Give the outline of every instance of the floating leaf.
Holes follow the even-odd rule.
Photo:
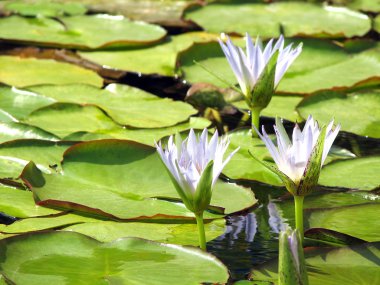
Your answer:
[[[105,130],[93,133],[83,132],[74,133],[64,138],[64,140],[83,141],[95,140],[104,139],[114,138],[118,139],[131,140],[145,144],[149,145],[154,146],[154,142],[158,142],[163,137],[175,134],[178,132],[180,132],[191,129],[198,129],[200,130],[208,127],[212,123],[206,119],[199,117],[190,117],[188,122],[178,124],[170,127],[160,128],[142,129],[124,128],[120,127],[115,129]]]
[[[49,0],[35,0],[31,2],[20,0],[9,2],[4,5],[4,10],[19,14],[25,16],[35,16],[56,17],[66,15],[82,15],[86,13],[87,9],[83,4],[79,3],[72,2],[60,3]]]
[[[38,86],[30,88],[30,90],[47,97],[53,98],[60,102],[67,102],[87,105],[88,104],[96,105],[102,109],[118,123],[138,128],[151,128],[172,126],[178,123],[188,120],[189,116],[197,114],[197,110],[187,103],[166,98],[162,98],[130,86],[118,84],[109,84],[106,89],[99,89],[92,86],[86,85],[44,86]],[[93,126],[92,132],[101,128]],[[83,129],[80,131],[91,131],[88,129]],[[108,127],[103,129],[111,128],[110,124]],[[77,120],[73,120],[74,125]],[[64,132],[70,133],[68,130]]]
[[[202,32],[195,32],[170,37],[166,41],[153,46],[142,48],[132,48],[120,50],[106,51],[100,51],[80,52],[79,54],[84,58],[104,66],[124,70],[149,74],[157,73],[163,75],[171,76],[175,75],[176,63],[178,53],[190,47],[195,42],[205,42],[216,39],[216,35],[209,34]]]
[[[27,18],[16,16],[12,16],[0,19],[0,39],[8,41],[14,41],[24,43],[32,43],[36,45],[71,48],[88,49],[102,48],[112,46],[124,46],[140,44],[149,44],[160,41],[166,35],[166,31],[162,28],[158,26],[141,22],[134,22],[122,16],[100,15],[85,15],[81,16],[63,17],[58,21],[55,19],[41,17],[37,18]]]
[[[322,92],[306,98],[296,107],[301,116],[306,119],[309,114],[313,115],[313,117],[321,123],[328,123],[333,117],[337,123],[341,124],[341,129],[346,131],[365,136],[380,138],[380,130],[378,126],[380,122],[380,94],[379,90],[372,90],[345,94],[333,92]]]
[[[31,126],[26,124],[14,122],[6,123],[0,122],[0,143],[2,143],[10,140],[21,139],[38,139],[43,140],[56,141],[60,138],[56,136],[37,127]]]
[[[24,90],[13,88],[6,86],[0,86],[0,108],[13,116],[18,119],[21,120],[28,116],[31,112],[39,108],[46,106],[55,102],[55,100]]]
[[[231,152],[238,147],[240,147],[239,151],[234,155],[224,169],[223,173],[230,178],[234,179],[251,180],[259,181],[273,185],[283,185],[279,177],[271,171],[266,168],[254,159],[252,157],[249,153],[250,150],[257,158],[262,159],[269,155],[269,153],[262,141],[256,138],[252,138],[251,130],[243,129],[232,132],[228,134],[230,141],[229,149]]]
[[[301,118],[296,110],[296,106],[303,98],[299,96],[273,96],[267,108],[264,109],[261,114],[262,116],[275,117],[280,117],[280,118],[295,122],[300,122],[304,120]],[[248,109],[247,105],[245,101],[240,101],[232,103],[237,107],[243,109]]]
[[[310,228],[324,228],[336,231],[353,236],[354,237],[368,241],[380,241],[380,233],[373,230],[380,227],[380,223],[377,219],[380,208],[380,203],[374,203],[372,204],[365,204],[327,209],[317,209],[309,213],[308,223]]]
[[[156,284],[199,284],[204,282],[213,283],[227,283],[228,275],[227,270],[222,263],[212,256],[197,249],[184,248],[179,246],[162,244],[136,238],[128,238],[120,239],[111,243],[101,243],[91,238],[77,233],[63,232],[49,232],[45,233],[23,235],[6,239],[0,241],[0,248],[2,252],[7,252],[7,258],[2,257],[1,264],[3,274],[13,282],[21,285],[26,284],[31,285],[48,283],[55,284],[77,283],[89,284],[120,283],[139,284],[143,283]],[[183,272],[192,272],[192,274],[183,274]]]
[[[59,211],[39,206],[35,204],[33,197],[33,193],[29,191],[21,190],[8,187],[4,186],[0,186],[0,211],[8,215],[19,218],[25,218],[51,215],[59,213]]]
[[[48,59],[22,58],[15,56],[0,56],[0,63],[1,67],[0,72],[0,82],[13,86],[20,87],[42,84],[69,84],[78,83],[89,84],[94,86],[101,87],[103,80],[95,72],[77,66],[72,64],[64,63]],[[10,32],[11,28],[7,27],[7,28]]]
[[[301,41],[303,42],[303,50],[301,54],[291,66],[278,86],[277,91],[282,93],[303,94],[312,93],[319,90],[330,89],[345,89],[360,85],[364,85],[371,82],[375,84],[380,76],[380,58],[376,57],[376,52],[370,54],[367,50],[361,54],[350,55],[340,47],[328,41],[305,39],[294,41],[294,45]],[[212,83],[217,86],[224,87],[229,87],[202,68],[201,65],[214,72],[221,77],[232,84],[237,82],[224,56],[218,43],[196,43],[190,48],[180,53],[178,59],[178,65],[185,79],[193,83],[200,82]],[[244,41],[241,38],[232,40],[240,46],[244,46]],[[198,65],[193,62],[198,61]]]
[[[193,214],[186,209],[183,204],[179,202],[179,198],[154,148],[129,141],[107,140],[101,140],[77,144],[66,151],[62,162],[63,172],[59,174],[46,175],[40,172],[33,164],[29,164],[25,169],[22,176],[23,180],[31,187],[41,205],[57,206],[69,209],[75,209],[80,211],[93,213],[97,215],[121,219],[178,219],[193,218]],[[240,187],[236,185],[219,182],[215,187],[211,203],[211,205],[224,208],[226,214],[236,212],[250,207],[256,202],[251,191]],[[220,217],[220,214],[206,213],[205,218],[213,218]]]
[[[190,11],[185,14],[185,18],[194,21],[199,25],[209,32],[218,33],[224,32],[245,34],[246,31],[252,35],[259,35],[263,37],[279,37],[281,29],[286,37],[292,37],[300,35],[305,35],[317,37],[346,37],[361,36],[367,33],[371,27],[370,19],[364,14],[341,7],[325,6],[308,3],[294,2],[281,2],[283,3],[261,4],[248,3],[246,4],[214,4]]]
[[[75,104],[65,103],[56,103],[37,110],[31,113],[29,117],[24,122],[38,127],[56,135],[62,138],[63,137],[75,132],[82,131],[86,131],[90,132],[105,129],[111,129],[117,127],[117,124],[108,117],[96,106],[83,106]]]
[[[198,246],[199,240],[197,228],[197,224],[178,224],[130,222],[103,221],[74,214],[63,214],[65,215],[23,219],[15,222],[1,229],[4,238],[17,234],[50,229],[57,229],[67,231],[72,231],[87,235],[102,242],[110,242],[125,237],[136,237],[148,239],[161,242],[167,242],[185,245],[191,245]],[[206,236],[208,241],[220,236],[225,231],[225,222],[222,218],[221,220],[215,220],[205,224]],[[33,201],[32,197],[29,198]]]
[[[375,284],[380,277],[380,271],[378,270],[380,254],[380,243],[367,243],[367,244],[338,248],[315,248],[307,250],[305,252],[309,281],[309,285],[330,285],[343,284],[347,285],[370,284]],[[277,261],[274,260],[252,271],[253,279],[259,281],[270,281],[277,285]]]
[[[341,187],[353,189],[370,190],[380,187],[380,178],[378,174],[380,171],[380,156],[373,156],[371,157],[366,157],[337,161],[325,166],[323,169],[319,182],[322,185],[334,187]]]

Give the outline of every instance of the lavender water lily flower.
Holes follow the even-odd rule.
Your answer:
[[[252,124],[258,128],[258,123],[260,112],[268,105],[275,90],[285,73],[294,61],[300,54],[302,50],[302,43],[293,49],[291,43],[284,48],[284,37],[281,35],[275,44],[272,38],[264,48],[258,37],[254,45],[253,41],[247,32],[245,39],[246,39],[246,52],[241,48],[234,45],[228,36],[222,34],[219,40],[220,45],[238,82],[242,93],[245,97],[246,102],[251,110],[252,120]]]
[[[174,140],[172,135],[169,139],[165,150],[160,143],[156,144],[156,148],[161,158],[178,193],[186,207],[195,214],[200,232],[203,231],[202,237],[200,237],[201,248],[205,249],[204,231],[203,224],[203,212],[209,207],[211,199],[213,186],[217,180],[222,170],[237,150],[233,151],[223,162],[223,157],[228,147],[229,143],[227,138],[219,140],[217,131],[208,141],[208,132],[205,128],[198,139],[192,129],[187,137],[183,142],[178,134]]]

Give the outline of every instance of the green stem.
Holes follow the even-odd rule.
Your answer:
[[[258,137],[258,135],[254,129],[254,125],[258,131],[260,130],[259,127],[259,121],[261,110],[262,109],[253,108],[251,109],[251,113],[252,131],[252,137]]]
[[[206,240],[204,224],[203,217],[203,212],[199,214],[195,214],[198,228],[199,240],[199,245],[202,250],[206,251]]]
[[[301,237],[301,244],[303,241],[304,236],[303,219],[303,206],[304,196],[294,196],[295,209],[295,213],[296,229],[298,229],[299,232]]]

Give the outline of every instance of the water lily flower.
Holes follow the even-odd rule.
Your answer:
[[[263,49],[259,36],[254,45],[248,33],[246,33],[246,52],[241,48],[234,45],[229,37],[222,34],[219,40],[220,45],[238,82],[242,93],[245,97],[246,102],[251,110],[252,120],[252,124],[258,128],[258,122],[260,113],[269,103],[274,92],[282,77],[294,61],[300,54],[302,50],[302,44],[299,44],[296,48],[292,49],[292,43],[284,48],[284,37],[281,35],[275,44],[273,45],[274,40],[272,38]]]
[[[278,284],[281,285],[286,285],[290,284],[295,285],[308,285],[308,278],[306,270],[305,262],[301,240],[298,230],[292,230],[288,228],[287,230],[281,232],[279,238],[279,264],[278,273],[279,271]]]
[[[271,139],[265,131],[263,126],[261,135],[256,128],[256,131],[265,144],[277,166],[273,167],[261,161],[262,164],[277,174],[281,179],[290,193],[294,196],[296,213],[296,226],[303,235],[303,202],[304,196],[310,193],[318,182],[321,168],[336,137],[340,129],[340,124],[333,129],[333,121],[330,122],[327,127],[320,128],[317,122],[309,115],[302,132],[297,123],[294,128],[291,141],[286,132],[280,119],[276,117],[276,124],[274,128],[277,140],[277,146],[275,146]]]
[[[234,154],[238,149],[233,152],[223,161],[223,157],[228,147],[229,143],[227,138],[219,140],[217,130],[209,141],[207,129],[204,129],[198,140],[192,128],[187,138],[183,142],[178,134],[174,140],[172,135],[169,139],[165,150],[160,143],[155,146],[161,158],[178,193],[186,207],[196,215],[198,226],[201,222],[203,228],[203,212],[209,207],[211,199],[213,186],[217,180],[222,170]],[[205,247],[205,241],[201,240],[201,247]],[[204,232],[204,228],[199,230]]]

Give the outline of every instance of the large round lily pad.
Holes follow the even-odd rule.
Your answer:
[[[130,86],[118,84],[110,84],[104,89],[99,89],[92,86],[80,85],[52,86],[38,86],[30,88],[30,90],[41,95],[52,98],[60,102],[65,102],[96,105],[102,109],[119,124],[140,128],[152,128],[172,126],[181,122],[187,121],[191,115],[194,115],[198,112],[190,105],[180,101],[176,101],[166,98],[162,98]]]
[[[64,47],[84,49],[91,49],[102,48],[112,46],[124,46],[140,44],[150,44],[159,41],[166,35],[166,31],[158,26],[141,22],[134,22],[122,16],[100,15],[79,15],[81,16],[64,17],[59,20],[41,17],[35,18],[26,18],[18,16],[12,16],[0,19],[0,39],[8,41],[14,41],[24,43],[31,43],[38,45],[57,47]]]
[[[306,250],[305,254],[310,285],[335,285],[339,284],[354,285],[376,284],[380,277],[380,272],[378,269],[378,261],[380,257],[380,243],[367,243],[367,244],[338,248],[317,248]],[[278,266],[277,260],[274,260],[252,271],[252,276],[255,281],[269,281],[276,285],[278,280],[277,270]]]
[[[380,156],[373,156],[371,157],[365,157],[346,160],[332,162],[324,167],[320,177],[319,183],[322,185],[334,187],[341,187],[353,189],[370,190],[380,187],[380,178],[378,174],[380,173]]]
[[[380,94],[379,90],[371,90],[367,91],[344,94],[335,92],[322,92],[304,99],[298,106],[297,109],[301,116],[306,119],[310,114],[321,123],[326,124],[333,118],[334,118],[336,122],[341,124],[342,130],[365,136],[380,138],[380,131],[379,127],[380,121]]]
[[[43,140],[56,141],[60,139],[53,134],[36,127],[21,123],[15,122],[8,122],[4,123],[0,122],[0,143],[2,143],[10,140],[21,139],[38,139]]]
[[[325,37],[346,37],[361,36],[367,33],[371,27],[370,19],[364,14],[347,9],[299,2],[282,2],[284,3],[262,4],[256,4],[252,3],[246,4],[215,4],[206,6],[186,13],[185,18],[194,21],[206,30],[210,32],[219,33],[224,32],[231,33],[236,32],[242,34],[248,32],[252,35],[259,35],[263,37],[278,37],[282,28],[285,36],[289,37],[294,36],[303,35]]]
[[[97,285],[109,283],[134,284],[199,284],[203,282],[214,283],[225,283],[228,278],[228,272],[224,265],[213,256],[195,249],[185,248],[178,246],[157,243],[135,238],[124,238],[111,243],[101,243],[91,238],[77,233],[61,232],[51,232],[49,233],[31,234],[8,238],[1,241],[0,246],[2,252],[7,252],[6,257],[2,254],[1,265],[3,274],[14,283],[22,285],[51,284],[92,284]],[[183,274],[183,272],[191,272],[191,274]]]
[[[297,94],[307,94],[326,89],[345,89],[360,85],[364,85],[372,79],[375,84],[380,76],[380,61],[375,55],[367,54],[349,54],[344,50],[331,42],[325,40],[307,39],[300,40],[291,40],[296,44],[303,41],[303,51],[291,66],[277,88],[277,92]],[[211,83],[217,86],[224,87],[228,86],[202,67],[193,61],[196,61],[226,81],[231,85],[236,83],[235,77],[218,43],[212,42],[210,43],[196,43],[190,48],[180,53],[178,59],[179,68],[184,78],[192,83],[201,82]],[[245,44],[241,38],[232,39],[237,45],[244,46]]]
[[[165,41],[155,45],[143,48],[130,48],[121,50],[103,51],[83,51],[78,53],[84,58],[104,66],[124,70],[148,74],[152,74],[156,73],[162,75],[173,76],[176,72],[176,62],[178,53],[190,47],[195,42],[205,42],[216,39],[216,35],[204,33],[205,32],[192,32],[170,37]]]
[[[75,65],[47,59],[23,58],[15,56],[0,56],[0,64],[2,68],[0,70],[0,82],[17,87],[22,87],[41,84],[70,84],[79,83],[88,84],[99,87],[103,86],[103,79],[94,72],[90,70],[79,67]]]
[[[122,219],[190,219],[194,217],[179,201],[179,197],[167,174],[165,169],[154,148],[129,141],[107,140],[102,140],[77,144],[65,152],[62,164],[63,169],[62,173],[49,175],[41,173],[32,163],[25,168],[21,178],[31,187],[39,204],[60,207],[93,213],[97,215]],[[218,182],[214,190],[211,205],[224,208],[225,213],[231,213],[251,207],[256,201],[251,191],[233,184]],[[214,213],[206,213],[205,218],[216,218],[222,215]]]
[[[239,151],[233,156],[231,160],[224,169],[223,173],[230,178],[242,180],[253,180],[279,186],[282,185],[280,178],[275,174],[266,168],[258,162],[250,155],[249,151],[254,155],[260,159],[271,157],[263,142],[257,138],[253,138],[250,129],[242,129],[229,133],[228,137],[230,141],[229,149],[231,152],[237,148],[240,147]]]

